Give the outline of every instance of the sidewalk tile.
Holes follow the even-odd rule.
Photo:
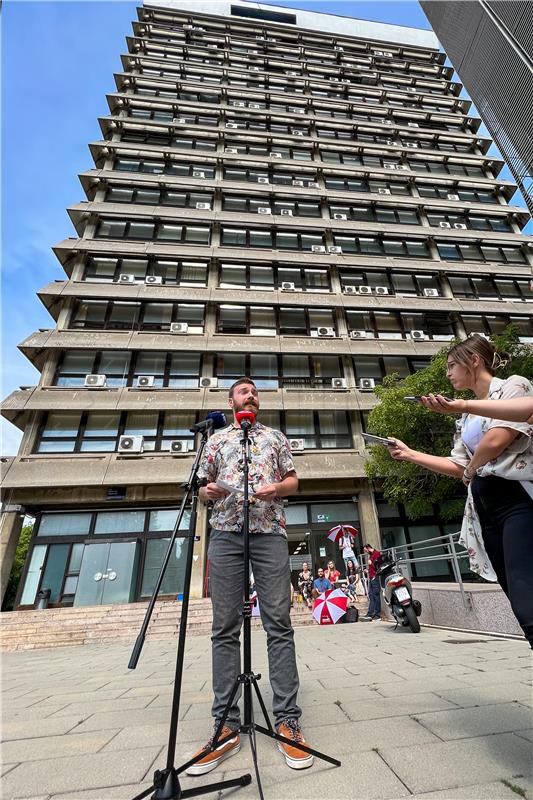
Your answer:
[[[126,752],[90,754],[39,761],[27,762],[19,766],[6,775],[3,781],[4,797],[29,796],[46,793],[50,794],[123,784],[123,783],[140,782],[151,767],[159,752],[159,747],[150,747]],[[24,794],[21,794],[21,783],[24,787]]]
[[[42,760],[64,756],[98,752],[112,737],[116,735],[119,731],[108,730],[103,733],[73,733],[67,736],[46,736],[32,739],[28,739],[5,742],[2,746],[2,760],[14,762],[24,762]]]
[[[414,794],[503,779],[510,779],[515,775],[530,775],[533,769],[532,748],[530,743],[513,734],[505,733],[462,740],[423,745],[416,748],[402,747],[381,749],[380,753],[388,765],[409,788]]]
[[[450,711],[441,711],[437,713],[426,713],[418,714],[421,724],[444,740],[470,738],[492,734],[525,730],[533,726],[533,712],[515,703],[488,705],[465,709],[457,709]]]

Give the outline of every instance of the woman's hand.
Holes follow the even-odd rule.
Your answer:
[[[401,461],[411,461],[415,451],[411,450],[405,443],[398,439],[393,437],[388,437],[394,441],[394,445],[387,446],[389,453],[393,459]]]
[[[467,401],[463,399],[450,400],[439,394],[436,395],[430,394],[427,396],[422,396],[421,401],[424,406],[430,410],[439,413],[448,414],[465,413],[467,409],[466,405]]]

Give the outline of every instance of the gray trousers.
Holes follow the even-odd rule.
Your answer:
[[[302,712],[296,702],[299,684],[294,645],[294,634],[290,619],[290,572],[287,541],[282,534],[250,534],[250,559],[257,591],[263,627],[266,631],[270,682],[273,694],[273,711],[276,724],[288,717],[299,718]],[[242,626],[243,551],[243,537],[241,533],[213,530],[211,534],[208,554],[209,562],[210,588],[213,610],[212,643],[212,673],[214,697],[212,714],[216,721],[220,720],[236,679],[241,670],[240,631]],[[241,693],[240,686],[227,718],[227,724],[234,729],[240,725],[240,714],[238,703]]]

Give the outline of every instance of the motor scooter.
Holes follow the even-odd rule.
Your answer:
[[[385,559],[376,570],[381,586],[383,597],[397,624],[411,628],[412,633],[418,633],[420,629],[419,617],[422,609],[421,602],[412,598],[412,590],[410,581],[400,573],[397,567],[397,562],[391,559]]]

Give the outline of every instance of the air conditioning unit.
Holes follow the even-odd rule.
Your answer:
[[[383,123],[384,125],[391,126],[394,124],[393,120],[384,120]]]
[[[104,374],[85,374],[84,385],[87,388],[103,388],[106,386],[107,376]]]
[[[293,216],[293,213],[292,209],[281,209],[280,211],[280,215],[285,216]]]
[[[271,157],[280,159],[283,158],[283,154],[277,151],[272,151],[270,154]]]
[[[183,26],[183,30],[190,31],[194,31],[195,27],[191,24],[184,24]]]
[[[292,130],[292,135],[298,136],[301,137],[302,137],[306,134],[302,131],[297,130],[293,131]]]
[[[147,276],[146,276],[144,281],[146,285],[162,285],[164,279],[160,276],[151,275]]]
[[[271,209],[267,207],[258,207],[257,212],[258,214],[265,215],[271,215],[272,213]]]
[[[417,148],[419,147],[418,143],[414,142],[406,142],[405,145],[405,147],[410,148]]]
[[[358,294],[359,292],[358,287],[350,285],[347,285],[343,287],[343,292],[346,294]]]
[[[218,379],[215,377],[203,377],[199,379],[199,388],[218,388]]]
[[[372,287],[367,285],[361,285],[363,286],[359,286],[359,294],[366,294],[368,295],[372,293]]]
[[[193,170],[192,175],[192,177],[199,178],[205,178],[205,172],[203,171]]]
[[[239,154],[239,152],[237,148],[225,148],[224,152],[227,154]]]
[[[449,194],[447,194],[447,199],[451,201],[459,201],[460,199],[459,195],[451,193]]]
[[[188,334],[188,327],[189,327],[188,323],[182,322],[176,323],[170,323],[170,333],[175,334]]]
[[[141,375],[136,378],[135,383],[135,388],[148,388],[153,387],[155,378],[155,376],[151,375]]]
[[[420,127],[418,123],[414,122],[409,122],[406,124],[410,127]]]
[[[467,229],[467,225],[462,223],[454,223],[453,226],[456,229]]]
[[[180,124],[187,124],[189,120],[186,120],[188,119],[184,117],[180,117],[174,120],[174,121]]]
[[[256,66],[250,66],[249,69],[249,71],[253,71],[256,72],[260,71],[260,67]]]
[[[365,330],[352,330],[349,334],[350,339],[356,340],[369,338],[368,337],[368,332]]]
[[[234,107],[246,107],[246,103],[241,101],[232,101],[231,105]]]
[[[393,53],[389,51],[383,51],[383,55],[389,57],[393,57]]]
[[[309,189],[310,188],[320,188],[320,186],[318,182],[314,181],[308,181],[307,185]]]
[[[293,292],[296,290],[295,283],[286,281],[281,283],[281,291],[286,292]]]
[[[389,291],[388,287],[382,286],[376,286],[375,289],[375,293],[378,295],[388,295]]]
[[[348,218],[346,214],[340,213],[334,213],[333,215],[333,219],[338,220],[347,220]]]
[[[344,48],[341,46],[334,46],[334,48],[333,48],[335,52],[344,52]]]
[[[342,254],[342,247],[338,246],[331,246],[327,248],[327,252],[331,254]]]
[[[423,291],[423,295],[426,297],[438,297],[440,296],[438,290],[433,288],[424,288]]]
[[[340,390],[347,389],[347,380],[344,378],[337,377],[331,379],[331,388],[336,390]]]
[[[311,252],[318,253],[324,253],[327,251],[326,250],[325,246],[319,245],[312,245],[311,248]]]
[[[423,331],[419,330],[411,330],[409,333],[411,339],[416,340],[423,340],[428,339],[426,335]]]
[[[408,87],[407,90],[410,93],[416,93],[417,91],[418,90],[414,87]]]
[[[239,125],[235,123],[227,122],[226,124],[226,128],[237,129],[239,128]]]
[[[218,49],[218,45],[213,43],[207,43],[206,47],[208,48],[206,49]]]
[[[396,165],[395,168],[397,170],[404,171],[408,170],[408,166],[400,164],[398,165]]]
[[[299,451],[304,451],[305,449],[305,443],[303,439],[290,439],[289,442],[289,446],[292,452]]]
[[[387,188],[378,188],[377,192],[380,194],[385,195],[391,195],[391,190]]]
[[[331,82],[339,82],[339,78],[335,77],[330,77],[329,80]]]
[[[444,221],[440,221],[439,223],[439,227],[444,228],[451,228],[451,224],[448,222]]]
[[[303,180],[296,179],[292,180],[292,186],[297,186],[304,187],[304,182]]]
[[[383,166],[385,170],[386,169],[390,170],[394,170],[396,169],[396,165],[394,164],[385,163]]]
[[[285,75],[286,74],[288,76],[299,76],[300,73],[299,73],[295,71],[286,71]]]
[[[256,103],[249,103],[249,108],[254,109],[261,109],[262,106],[260,104]]]
[[[358,389],[361,391],[373,391],[375,388],[375,378],[361,378],[358,382]]]
[[[395,144],[394,140],[390,139],[386,139],[388,140],[385,140],[385,144],[389,146],[393,146]]]
[[[119,453],[143,453],[144,436],[140,435],[131,436],[127,435],[123,435],[119,437],[118,448],[117,447]]]
[[[184,453],[189,451],[190,444],[191,444],[189,440],[171,440],[169,448],[171,453]]]
[[[209,203],[197,202],[195,206],[196,210],[211,210],[211,206]]]
[[[257,178],[257,182],[259,183],[268,184],[269,182],[269,178],[267,177],[260,176]]]
[[[317,336],[320,338],[330,338],[335,337],[335,333],[334,328],[322,326],[317,328]]]
[[[135,275],[131,274],[124,273],[120,273],[118,278],[118,282],[120,283],[127,284],[134,284],[135,282]]]
[[[384,56],[384,52],[380,50],[376,50],[375,52],[374,50],[374,55]]]

